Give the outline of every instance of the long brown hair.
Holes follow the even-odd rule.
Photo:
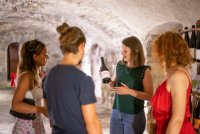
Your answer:
[[[40,54],[45,47],[45,44],[41,42],[36,39],[35,40],[31,40],[24,43],[21,48],[20,55],[20,59],[18,67],[18,75],[24,72],[29,71],[32,73],[34,84],[33,82],[33,86],[38,85],[39,85],[38,78],[37,80],[38,71],[36,67],[36,65],[34,61],[33,56],[35,54]]]
[[[144,65],[145,61],[143,50],[142,45],[140,41],[137,37],[133,36],[126,38],[122,41],[122,44],[126,46],[127,47],[129,47],[131,51],[131,55],[132,61],[133,62],[135,66],[140,66]],[[123,61],[123,63],[127,64],[126,63],[126,62]]]

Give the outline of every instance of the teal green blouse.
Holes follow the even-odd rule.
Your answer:
[[[131,89],[133,89],[139,91],[144,91],[142,81],[144,77],[145,70],[148,68],[150,69],[150,66],[146,66],[144,65],[139,67],[131,68],[126,67],[126,65],[122,64],[120,62],[117,64],[116,71],[116,82],[115,86],[121,86],[121,82],[125,84]],[[144,109],[144,100],[141,100],[134,97],[130,95],[119,95],[115,94],[113,109],[117,109],[121,112],[129,114],[136,114],[140,112],[140,111]]]

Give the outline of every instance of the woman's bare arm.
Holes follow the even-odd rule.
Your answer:
[[[181,128],[183,123],[185,114],[186,106],[186,101],[187,91],[189,83],[189,79],[188,78],[185,74],[184,72],[180,71],[176,71],[171,77],[168,81],[167,84],[167,89],[171,92],[172,102],[172,115],[169,122],[166,133],[169,134],[179,134]]]
[[[30,90],[32,87],[32,78],[31,73],[27,72],[22,74],[19,76],[18,82],[15,93],[14,94],[12,101],[12,110],[23,113],[42,113],[46,116],[47,116],[47,112],[45,107],[35,106],[33,106],[29,104],[23,102],[23,100],[25,96],[29,89]]]
[[[12,109],[15,111],[25,113],[35,113],[37,112],[37,108],[36,107],[29,104],[23,102],[23,100],[27,92],[31,87],[31,74],[29,73],[24,73],[19,76],[18,82],[15,93],[14,94],[12,101]]]

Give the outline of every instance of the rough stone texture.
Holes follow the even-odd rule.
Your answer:
[[[89,75],[93,77],[95,83],[96,89],[95,93],[98,98],[102,97],[101,101],[104,105],[98,105],[98,113],[104,128],[104,134],[109,133],[109,116],[113,99],[114,93],[110,91],[106,85],[102,85],[99,75],[100,60],[100,56],[104,56],[112,77],[115,71],[115,66],[120,57],[120,48],[122,39],[128,36],[134,35],[141,39],[147,59],[147,64],[151,64],[154,81],[154,87],[156,87],[160,81],[162,72],[157,63],[152,63],[150,58],[151,44],[158,34],[167,30],[173,30],[177,31],[180,28],[187,26],[189,27],[196,22],[200,15],[200,0],[194,0],[191,1],[185,0],[133,0],[55,0],[1,0],[0,3],[0,87],[10,85],[7,81],[7,67],[6,59],[8,45],[14,42],[24,43],[25,41],[37,38],[45,43],[47,46],[49,58],[47,65],[44,69],[47,71],[60,61],[62,55],[59,49],[58,36],[56,32],[56,27],[64,22],[66,22],[71,25],[80,27],[84,32],[87,39],[86,50],[81,69]],[[0,133],[5,134],[10,134],[14,120],[9,116],[8,111],[12,93],[9,92],[5,93],[0,91]],[[98,49],[93,49],[95,44],[98,44]],[[49,128],[48,123],[46,123],[46,128]]]
[[[146,37],[148,38],[148,36],[153,34],[154,35],[158,35],[163,33],[167,31],[169,31],[178,32],[178,31],[183,29],[183,27],[181,23],[175,22],[166,22],[164,23],[159,25],[154,27],[154,28],[147,33]]]
[[[28,40],[37,38],[44,42],[47,46],[49,56],[49,60],[45,69],[47,71],[60,61],[62,57],[61,53],[59,49],[58,37],[55,28],[63,22],[67,22],[71,25],[80,27],[86,35],[87,40],[85,56],[83,60],[83,64],[81,68],[89,75],[91,75],[91,71],[97,71],[93,76],[96,76],[95,81],[99,81],[98,73],[99,65],[99,61],[97,64],[92,64],[91,61],[90,51],[94,44],[98,44],[102,49],[102,55],[106,56],[110,70],[113,71],[115,64],[120,58],[120,47],[122,39],[128,36],[134,35],[142,40],[145,54],[149,48],[147,47],[150,42],[146,41],[145,34],[156,26],[168,21],[179,22],[183,25],[190,27],[198,19],[200,10],[200,0],[193,0],[192,2],[185,0],[162,0],[164,1],[156,0],[147,1],[143,0],[125,0],[121,1],[117,0],[100,0],[102,1],[94,0],[41,0],[1,0],[0,3],[0,76],[1,84],[6,83],[7,77],[6,79],[7,67],[6,63],[7,47],[13,42],[18,42],[21,44]],[[101,95],[101,88],[98,88],[101,83],[96,82],[97,91],[96,92],[97,96]],[[90,69],[93,65],[93,70]]]
[[[147,42],[146,51],[147,49],[147,55],[146,60],[147,58],[147,64],[151,66],[152,70],[153,81],[154,87],[154,91],[155,91],[157,87],[160,83],[162,79],[163,75],[163,73],[162,66],[154,61],[155,62],[152,62],[151,53],[152,55],[151,48],[152,44],[155,39],[161,34],[167,31],[171,31],[178,32],[179,30],[183,30],[183,25],[179,23],[175,22],[166,22],[166,23],[159,25],[155,27],[147,33],[145,42]],[[196,80],[197,78],[198,70],[199,66],[195,61],[192,65],[192,67],[190,73],[193,80]]]

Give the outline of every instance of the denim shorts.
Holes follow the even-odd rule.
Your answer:
[[[110,134],[143,134],[144,131],[146,126],[146,120],[144,112],[144,110],[143,110],[137,114],[129,114],[123,113],[117,110],[118,109],[113,109],[110,122]]]

